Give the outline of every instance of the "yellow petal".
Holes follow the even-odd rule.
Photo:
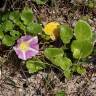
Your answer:
[[[59,25],[61,25],[57,22],[52,22],[48,23],[46,26],[45,24],[44,31],[45,33],[50,36],[51,39],[54,40],[59,37]]]
[[[56,37],[54,35],[50,35],[50,37],[52,40],[56,40]]]

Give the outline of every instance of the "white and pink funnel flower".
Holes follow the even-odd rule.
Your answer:
[[[23,60],[26,60],[33,57],[34,56],[35,56],[39,53],[39,49],[38,38],[37,36],[33,37],[29,35],[24,35],[26,36],[22,36],[21,38],[17,40],[17,45],[12,48],[15,50],[15,51],[18,57],[19,58]]]

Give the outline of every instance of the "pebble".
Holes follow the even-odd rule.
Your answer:
[[[96,81],[96,77],[92,77],[91,80],[92,81]]]
[[[24,90],[20,88],[19,87],[19,92],[22,92]]]
[[[0,80],[1,78],[1,69],[0,71]]]

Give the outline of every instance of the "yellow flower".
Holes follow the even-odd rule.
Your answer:
[[[60,32],[59,27],[60,24],[57,22],[49,22],[51,23],[46,24],[44,28],[44,32],[48,35],[49,35],[52,40],[56,40],[59,36],[59,30]]]

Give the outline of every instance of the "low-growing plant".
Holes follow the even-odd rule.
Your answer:
[[[10,46],[14,45],[15,41],[21,36],[24,34],[28,34],[35,35],[42,31],[42,26],[38,23],[34,22],[34,17],[33,13],[31,9],[27,7],[26,7],[20,12],[21,11],[17,11],[9,12],[3,15],[1,19],[0,28],[0,38],[2,42],[2,44],[7,45],[5,46]]]
[[[83,58],[87,58],[92,52],[93,48],[93,43],[92,39],[93,35],[92,33],[91,26],[86,22],[82,20],[79,20],[76,24],[75,28],[73,29],[67,25],[66,24],[62,25],[59,26],[60,37],[63,43],[60,48],[56,48],[55,46],[47,48],[44,51],[44,55],[54,66],[58,66],[58,68],[60,68],[63,72],[65,77],[67,78],[71,78],[73,73],[76,72],[80,74],[84,74],[86,71],[86,70],[79,62],[80,60],[81,62]],[[54,33],[55,33],[56,29],[56,27],[54,22],[54,26],[53,28],[55,28],[54,30],[52,29]],[[50,27],[50,25],[49,23],[49,27],[46,28],[44,28],[49,30]],[[48,31],[46,31],[50,33],[48,34],[51,34],[53,33]],[[68,51],[69,51],[70,53],[68,57]],[[55,35],[53,36],[57,35],[56,34],[52,34]],[[52,26],[51,24],[51,28],[53,27]],[[29,65],[33,66],[32,64]],[[51,37],[50,38],[53,40]],[[51,66],[50,63],[49,65]],[[49,36],[51,35],[47,35]],[[68,50],[67,52],[66,50],[67,50]],[[48,61],[47,63],[49,63]],[[57,40],[58,42],[58,39]]]
[[[87,1],[88,3],[87,4],[89,8],[96,8],[96,1],[94,0],[89,0]]]
[[[47,67],[48,66],[57,66],[63,72],[65,77],[67,78],[71,78],[73,73],[76,72],[80,74],[84,74],[86,71],[84,67],[78,62],[80,62],[85,58],[86,58],[92,53],[93,49],[93,36],[92,32],[91,27],[86,21],[81,20],[77,21],[77,22],[74,28],[72,28],[67,24],[60,24],[57,22],[53,22],[49,23],[43,28],[40,23],[35,22],[34,15],[31,9],[27,7],[25,7],[21,12],[17,11],[10,12],[2,16],[0,27],[0,39],[2,42],[2,44],[4,44],[7,46],[12,46],[14,45],[16,40],[17,40],[17,45],[13,47],[19,59],[26,60],[26,66],[30,74],[31,73],[38,72],[38,71],[43,69]],[[46,48],[44,46],[43,50],[44,48],[43,52],[40,51],[38,40],[38,33],[40,33],[39,35],[43,40],[44,43],[49,42],[49,44],[50,46]],[[50,42],[52,40],[55,44],[57,41],[62,45],[58,46],[52,45]],[[49,37],[50,40],[48,40],[44,37]],[[44,54],[39,54],[40,52],[43,53]],[[38,56],[35,58],[36,55],[40,55]],[[26,36],[21,36],[24,35]]]

